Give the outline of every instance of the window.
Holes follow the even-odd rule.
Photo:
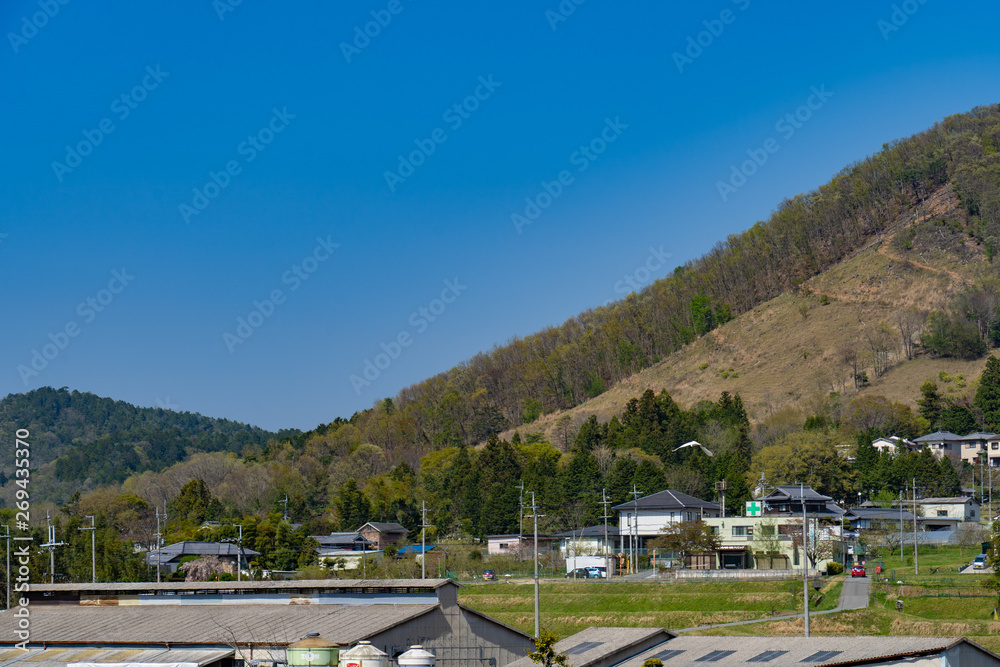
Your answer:
[[[1000,449],[1000,443],[996,442],[991,442],[990,445],[992,450],[996,450]]]
[[[800,661],[804,663],[812,663],[827,662],[832,658],[842,653],[842,651],[820,651]]]
[[[648,659],[657,659],[661,661],[665,661],[677,656],[685,652],[684,650],[665,650],[653,656]]]
[[[754,657],[747,660],[747,662],[768,662],[788,652],[782,650],[776,651],[772,650],[761,653]]]
[[[566,655],[580,654],[601,646],[604,642],[584,642],[571,648],[566,651]]]
[[[510,548],[508,547],[510,546],[506,543],[500,543],[498,548],[502,550]]]
[[[714,662],[733,654],[737,651],[734,650],[715,650],[696,660],[698,662]]]
[[[718,526],[711,526],[711,531],[713,535],[719,535],[720,531]]]
[[[747,534],[747,526],[732,526],[732,537],[745,537]]]
[[[771,525],[759,525],[759,531],[760,535],[765,536],[773,536],[775,533],[775,526]]]
[[[946,510],[937,510],[936,516],[941,517],[947,517],[948,515],[948,511]]]

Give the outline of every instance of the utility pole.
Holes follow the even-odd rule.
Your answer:
[[[55,560],[54,556],[55,552],[55,547],[59,546],[63,546],[67,543],[56,542],[56,537],[55,526],[51,525],[51,521],[49,516],[49,512],[47,510],[48,543],[39,546],[44,547],[48,547],[50,551],[50,583],[53,584],[55,583],[54,577],[55,573]]]
[[[88,515],[85,517],[91,519],[91,527],[82,527],[77,530],[84,531],[91,531],[92,545],[92,583],[97,583],[96,570],[96,520],[94,516]]]
[[[631,569],[634,574],[637,570],[638,548],[638,513],[637,502],[638,496],[641,492],[638,491],[635,484],[633,484],[633,491],[632,489],[634,511],[633,513],[634,537],[631,536],[632,531],[630,525],[630,537],[632,537],[632,556]]]
[[[902,564],[903,562],[903,549],[904,539],[903,502],[904,504],[903,495],[903,490],[900,490],[900,497],[899,501],[900,511],[899,521],[900,531],[900,558]]]
[[[519,539],[518,541],[519,549],[523,534],[523,530],[524,490],[524,484],[522,479],[518,487],[519,493],[519,531],[518,535]]]
[[[11,583],[10,560],[10,538],[11,540],[10,526],[5,523],[6,534],[1,536],[2,538],[6,540],[6,609],[11,609]]]
[[[538,520],[539,516],[534,491],[530,492],[532,516],[534,523],[534,608],[535,636],[536,640],[540,635],[540,609],[539,586],[538,557]]]
[[[426,551],[425,530],[428,525],[426,521],[426,502],[422,500],[422,506],[421,543],[422,548],[421,553],[421,579],[426,579]]]
[[[810,637],[809,594],[808,559],[807,553],[808,547],[808,526],[806,508],[806,504],[804,494],[804,486],[800,481],[800,498],[803,508],[803,537],[802,544],[803,576],[804,614],[804,627],[805,637]]]
[[[608,520],[610,516],[608,512],[610,503],[606,495],[606,489],[602,489],[602,499],[601,503],[604,508],[603,514],[604,526],[604,545],[605,567],[608,582],[611,582],[611,572],[609,554],[608,529]]]
[[[161,583],[160,561],[161,553],[160,549],[162,540],[161,517],[166,524],[166,501],[164,501],[164,512],[161,516],[158,505],[155,509],[157,524],[157,531],[155,535],[156,539],[156,567],[157,583]]]
[[[919,574],[919,558],[917,536],[917,515],[916,492],[916,487],[915,478],[913,478],[913,531],[914,553],[915,574]]]
[[[283,522],[289,522],[288,513],[288,501],[289,503],[288,497],[286,492],[283,499],[277,501],[278,503],[283,504]]]

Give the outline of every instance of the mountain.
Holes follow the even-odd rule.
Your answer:
[[[238,422],[155,408],[140,408],[124,402],[77,391],[45,387],[22,394],[11,394],[0,400],[0,428],[11,434],[20,429],[27,429],[30,435],[33,499],[65,502],[74,492],[123,481],[131,475],[149,470],[159,471],[197,452],[242,452],[262,448],[273,439],[295,435],[297,431],[270,432]],[[5,439],[0,444],[0,481],[5,482],[1,492],[5,498],[13,493],[9,481],[13,477],[14,441]]]

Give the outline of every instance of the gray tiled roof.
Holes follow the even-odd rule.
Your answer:
[[[51,645],[61,643],[114,644],[189,644],[230,645],[235,640],[242,643],[286,644],[298,640],[307,632],[315,632],[334,643],[350,643],[365,639],[384,630],[438,608],[438,604],[398,604],[342,605],[183,605],[174,606],[144,605],[110,606],[36,605],[31,608],[31,641]],[[17,619],[11,614],[0,614],[0,642],[16,642]]]
[[[718,511],[719,505],[713,502],[702,500],[684,493],[669,489],[640,498],[636,501],[629,501],[616,505],[611,509],[630,509],[636,507],[640,509],[702,509]]]
[[[821,667],[825,665],[851,664],[874,659],[918,653],[933,653],[946,648],[961,640],[956,638],[895,636],[824,637],[704,636],[681,636],[631,658],[617,667],[641,667],[644,661],[664,651],[682,651],[681,653],[659,658],[665,667],[703,666],[722,667],[750,664],[752,659],[767,651],[782,652],[764,663],[767,667]],[[733,651],[710,662],[695,662],[712,651]],[[824,659],[814,662],[802,662],[820,652],[827,652]]]
[[[935,431],[937,432],[915,438],[912,440],[916,443],[946,441],[957,442],[962,436],[949,432]]]
[[[365,526],[370,526],[380,533],[390,532],[388,533],[407,533],[409,532],[405,527],[398,523],[392,522],[368,522],[358,530],[360,531]]]

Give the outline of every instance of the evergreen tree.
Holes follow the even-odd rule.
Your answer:
[[[991,355],[987,361],[986,366],[980,378],[973,404],[982,411],[984,428],[993,432],[1000,432],[1000,359]]]
[[[350,478],[339,489],[335,502],[335,506],[340,520],[340,528],[347,531],[356,530],[370,520],[371,509],[369,501],[365,495],[359,490],[356,479]]]
[[[917,402],[919,409],[919,414],[927,420],[930,424],[932,429],[936,430],[939,426],[942,409],[943,400],[938,391],[937,385],[932,379],[928,379],[920,386],[921,397]]]
[[[971,410],[965,406],[954,404],[947,407],[942,411],[940,419],[940,428],[945,431],[953,432],[959,435],[966,435],[977,430],[978,425],[974,416]]]
[[[478,465],[482,504],[478,533],[483,534],[512,533],[518,529],[519,522],[520,500],[518,487],[522,474],[516,450],[509,442],[500,439],[495,435],[491,435],[479,456]]]

